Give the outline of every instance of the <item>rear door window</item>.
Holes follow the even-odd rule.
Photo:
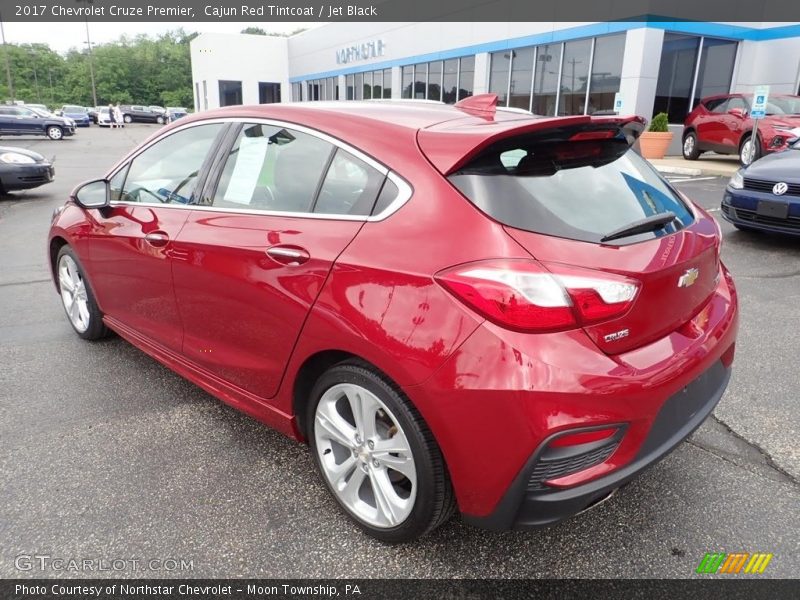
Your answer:
[[[692,213],[676,193],[647,162],[629,147],[620,131],[596,134],[614,136],[606,139],[591,139],[594,134],[579,130],[557,129],[548,133],[507,138],[491,146],[448,178],[467,199],[495,220],[516,228],[559,237],[590,242],[599,242],[608,235],[644,219],[672,212],[676,218],[666,225],[613,240],[612,244],[624,244],[669,234],[685,227],[693,221]]]

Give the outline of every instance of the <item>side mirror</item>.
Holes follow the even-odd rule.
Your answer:
[[[730,115],[736,116],[740,118],[745,118],[746,116],[746,112],[744,109],[740,108],[732,108],[727,111]]]
[[[108,207],[110,198],[110,190],[109,181],[102,179],[87,182],[81,185],[72,193],[71,198],[80,206],[88,209]]]

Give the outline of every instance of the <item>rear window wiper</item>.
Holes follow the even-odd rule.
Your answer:
[[[674,221],[677,217],[675,213],[668,211],[666,212],[657,214],[631,223],[621,228],[615,230],[602,237],[600,241],[603,242],[609,241],[662,228]]]

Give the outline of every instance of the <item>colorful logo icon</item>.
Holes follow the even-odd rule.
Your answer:
[[[740,553],[706,553],[703,559],[695,571],[699,574],[737,574],[741,573],[752,574],[759,574],[763,573],[773,557],[773,553],[750,553],[742,552]]]

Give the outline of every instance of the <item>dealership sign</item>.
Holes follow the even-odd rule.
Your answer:
[[[383,56],[386,45],[382,39],[371,41],[347,47],[336,51],[336,59],[338,64],[345,64],[356,61],[366,60]]]

